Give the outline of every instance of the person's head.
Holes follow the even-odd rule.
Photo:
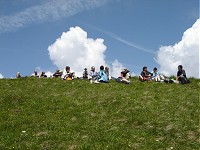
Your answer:
[[[21,77],[20,72],[17,72],[16,77],[16,78],[20,78]]]
[[[181,66],[180,64],[178,67],[178,70],[182,70],[183,68],[182,64]]]
[[[87,68],[84,68],[84,71],[87,71]]]
[[[35,69],[34,74],[37,75],[38,75],[37,71]]]
[[[155,66],[153,70],[155,73],[157,70],[157,68]]]
[[[104,70],[104,66],[102,64],[100,67],[100,70]]]
[[[70,67],[68,66],[66,66],[66,71],[69,72],[70,71]]]
[[[147,67],[145,65],[143,68],[143,71],[147,71]]]
[[[95,67],[93,65],[91,68],[91,71],[95,71]]]
[[[109,67],[106,66],[105,68],[106,72],[109,72]]]
[[[45,75],[45,73],[46,72],[42,71],[41,76]]]

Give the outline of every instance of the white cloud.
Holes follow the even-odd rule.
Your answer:
[[[104,42],[104,40],[99,38],[97,39],[87,38],[87,34],[84,30],[79,27],[71,27],[69,31],[67,32],[63,32],[60,38],[59,38],[51,45],[48,48],[50,58],[52,61],[58,68],[63,70],[67,65],[71,67],[71,71],[75,72],[77,76],[82,76],[83,70],[84,68],[88,68],[89,71],[92,65],[96,67],[96,71],[99,71],[99,66],[101,65],[108,66],[105,59],[105,55],[106,47],[103,42]],[[124,65],[117,60],[115,60],[112,64],[111,69],[110,67],[111,75],[115,77],[119,77],[120,75],[121,70],[125,68]]]
[[[124,65],[121,63],[116,59],[112,62],[111,74],[112,76],[117,78],[118,77],[119,77],[122,70],[123,69],[125,69]]]
[[[181,64],[184,68],[186,70],[187,76],[191,77],[195,77],[199,78],[200,77],[199,72],[199,56],[200,58],[199,51],[199,39],[200,23],[200,19],[198,19],[193,25],[191,28],[187,29],[184,33],[181,41],[176,44],[172,46],[162,46],[157,53],[157,58],[156,60],[157,62],[160,66],[160,72],[161,72],[167,75],[176,75],[177,70],[177,66]]]
[[[60,38],[57,39],[56,42],[48,47],[49,54],[50,58],[56,66],[60,69],[64,69],[66,65],[70,66],[72,71],[76,72],[76,74],[80,76],[82,74],[83,70],[85,67],[89,69],[90,69],[90,67],[94,65],[99,71],[99,65],[106,65],[104,52],[106,51],[106,47],[103,42],[105,41],[102,39],[95,39],[89,38],[87,37],[87,33],[79,27],[71,27],[69,31],[67,32],[63,32],[63,33]]]
[[[4,78],[3,77],[3,76],[0,72],[0,79]]]
[[[22,27],[29,25],[27,24],[38,23],[48,21],[52,21],[57,20],[64,17],[69,17],[74,15],[82,11],[92,9],[100,6],[106,3],[111,0],[47,0],[45,3],[27,8],[23,11],[16,13],[12,15],[4,16],[0,16],[0,32],[3,32],[8,31]]]

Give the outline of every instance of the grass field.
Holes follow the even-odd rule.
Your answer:
[[[200,133],[199,122],[200,115],[199,110],[199,88],[200,84],[199,79],[190,79],[193,83],[185,85],[172,84],[148,82],[140,82],[135,78],[132,79],[132,83],[129,85],[122,84],[112,81],[108,84],[91,84],[85,80],[62,81],[61,79],[47,79],[24,78],[20,79],[0,79],[0,149],[30,149],[53,150],[60,149],[71,150],[76,149],[85,150],[89,149],[94,150],[126,150],[130,149],[143,150],[198,150],[200,147],[200,141],[199,137]]]

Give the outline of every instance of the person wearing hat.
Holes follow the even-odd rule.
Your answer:
[[[129,84],[130,83],[130,79],[131,77],[129,72],[131,72],[127,69],[123,69],[121,73],[121,78],[123,83]]]

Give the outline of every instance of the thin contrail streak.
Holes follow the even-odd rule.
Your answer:
[[[99,28],[92,25],[86,24],[84,22],[85,25],[91,28],[93,28],[93,29],[105,34],[118,41],[126,45],[137,49],[148,53],[155,54],[157,53],[152,50],[147,49],[140,46],[129,41],[123,39],[117,35],[107,31]]]

